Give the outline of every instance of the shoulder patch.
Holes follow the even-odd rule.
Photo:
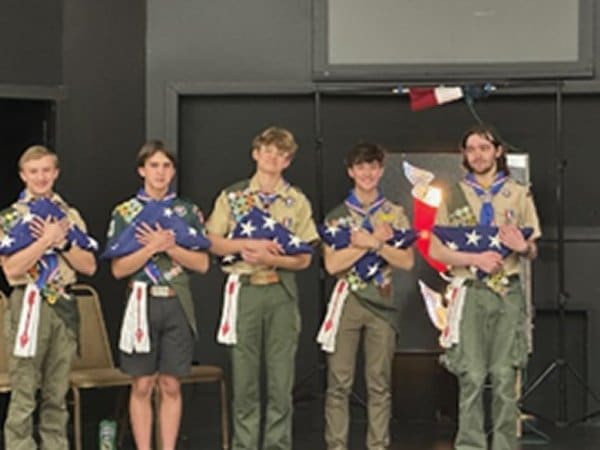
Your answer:
[[[21,215],[14,207],[9,207],[0,212],[0,227],[5,230],[10,230],[19,219]]]
[[[132,221],[143,208],[142,204],[137,198],[133,198],[120,204],[115,207],[115,211],[128,223]]]

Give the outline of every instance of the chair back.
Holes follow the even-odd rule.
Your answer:
[[[85,284],[77,284],[72,286],[71,291],[77,298],[78,305],[80,316],[80,348],[79,353],[74,360],[72,370],[98,369],[105,368],[114,368],[114,362],[107,333],[98,293],[93,287]]]

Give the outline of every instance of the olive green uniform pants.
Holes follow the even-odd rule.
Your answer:
[[[41,401],[39,413],[39,431],[42,450],[65,450],[69,448],[66,430],[68,415],[65,398],[69,388],[69,375],[73,358],[77,347],[77,342],[75,334],[46,302],[42,300],[36,353],[33,358],[17,358],[12,355],[17,330],[23,294],[23,289],[15,289],[10,298],[10,310],[5,317],[5,328],[11,389],[11,396],[6,420],[4,426],[5,448],[12,450],[35,450],[37,446],[33,438],[33,414],[36,407],[36,390],[41,389]]]
[[[233,391],[233,425],[234,431],[233,450],[254,450],[260,448],[267,450],[292,450],[292,390],[294,381],[295,357],[300,329],[300,319],[297,302],[280,283],[263,286],[242,285],[239,293],[237,325],[237,343],[232,347]],[[259,448],[259,440],[261,417],[260,372],[264,352],[266,380],[266,415],[264,421],[263,446]]]
[[[325,438],[328,450],[346,450],[349,426],[349,407],[348,402],[354,380],[357,353],[361,335],[364,335],[363,347],[365,362],[365,377],[367,389],[368,424],[366,448],[370,450],[383,450],[388,448],[390,443],[389,432],[389,424],[391,412],[391,371],[396,339],[396,332],[388,322],[362,306],[354,296],[350,293],[344,306],[336,338],[335,352],[328,356],[328,382],[325,407],[325,419],[326,423]]]
[[[492,403],[491,408],[492,432],[491,441],[493,450],[514,450],[517,445],[518,395],[516,391],[516,382],[518,370],[524,366],[527,356],[527,343],[525,333],[525,323],[526,317],[525,300],[518,280],[513,278],[507,295],[503,297],[495,293],[477,281],[469,282],[460,327],[460,343],[447,352],[445,360],[450,370],[458,377],[460,393],[459,398],[459,426],[455,442],[455,450],[483,450],[488,448],[487,438],[484,428],[483,392],[488,374],[490,379]]]

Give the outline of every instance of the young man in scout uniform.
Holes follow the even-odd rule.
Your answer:
[[[112,259],[112,273],[117,278],[130,277],[130,295],[123,322],[119,344],[121,370],[134,377],[130,399],[130,415],[133,433],[138,450],[149,450],[151,446],[152,414],[151,398],[154,387],[158,385],[161,397],[160,408],[160,435],[163,450],[175,450],[180,421],[182,406],[179,377],[186,375],[190,370],[193,354],[194,337],[197,332],[189,281],[189,272],[205,273],[209,267],[208,254],[201,250],[207,247],[202,242],[204,232],[201,213],[197,206],[176,196],[170,188],[176,169],[176,157],[161,141],[153,140],[143,145],[137,156],[137,170],[144,184],[136,196],[120,204],[114,209],[108,233],[109,242],[104,256]]]
[[[5,448],[13,450],[31,450],[38,447],[33,437],[33,414],[36,407],[36,390],[41,389],[39,433],[43,449],[67,449],[69,445],[66,433],[68,414],[65,402],[72,360],[76,352],[79,320],[76,300],[68,291],[68,286],[76,281],[76,272],[91,275],[96,271],[96,262],[92,251],[98,245],[85,234],[85,225],[78,212],[52,190],[59,173],[58,157],[43,146],[32,146],[23,153],[19,161],[20,176],[25,186],[19,200],[0,214],[0,245],[2,270],[13,289],[4,326],[7,342],[9,372],[11,384],[11,399],[4,427]],[[73,237],[76,231],[81,239]]]
[[[449,191],[439,209],[436,221],[437,225],[462,226],[492,225],[498,227],[498,239],[510,252],[504,260],[497,252],[488,250],[475,253],[454,250],[442,244],[437,238],[433,238],[430,251],[432,257],[451,266],[451,272],[463,290],[462,313],[460,317],[458,343],[448,348],[443,359],[445,364],[458,378],[460,390],[459,407],[459,427],[455,442],[455,450],[488,449],[484,423],[483,392],[486,379],[489,375],[492,388],[492,449],[497,450],[514,450],[517,446],[516,436],[518,415],[516,386],[517,372],[526,365],[528,347],[526,339],[526,303],[519,278],[520,258],[534,259],[537,253],[535,241],[541,234],[535,206],[528,188],[509,178],[505,149],[494,129],[485,125],[477,125],[468,130],[461,141],[464,165],[468,172],[465,178]],[[525,239],[519,228],[529,227],[533,230],[529,239]],[[476,268],[487,275],[481,278],[470,267]],[[490,248],[496,244],[493,239],[488,239]],[[472,236],[474,242],[478,236]]]
[[[338,278],[330,304],[336,302],[335,308],[330,308],[318,339],[328,353],[328,382],[325,409],[325,438],[328,450],[347,450],[349,419],[348,399],[353,385],[357,351],[362,334],[364,341],[365,366],[368,397],[368,430],[365,447],[371,450],[384,450],[390,446],[389,425],[391,406],[391,372],[398,322],[391,286],[391,267],[410,270],[414,260],[412,248],[404,249],[401,240],[394,241],[395,230],[405,229],[410,225],[402,208],[386,199],[378,188],[384,169],[385,152],[378,144],[362,143],[352,148],[345,159],[347,172],[354,185],[345,201],[330,212],[325,219],[324,258],[326,271]],[[328,235],[337,235],[343,227],[351,229],[349,246],[343,247],[327,241]],[[359,261],[378,255],[367,269],[367,274],[361,273]],[[333,333],[330,340],[325,337],[328,332]]]
[[[296,349],[300,328],[300,319],[297,301],[297,290],[294,272],[307,268],[311,260],[311,253],[290,255],[283,251],[281,243],[268,239],[247,238],[252,234],[243,218],[255,207],[269,215],[263,226],[270,227],[278,223],[294,234],[297,241],[311,242],[318,239],[309,202],[299,189],[290,185],[281,175],[291,163],[297,148],[293,135],[283,128],[270,127],[256,136],[252,143],[252,157],[256,164],[256,171],[251,179],[239,182],[225,189],[219,196],[206,226],[212,244],[211,251],[220,256],[238,254],[242,259],[223,269],[230,274],[226,283],[222,325],[219,329],[218,341],[232,346],[233,390],[233,424],[234,428],[233,449],[248,450],[262,448],[274,450],[288,450],[292,448],[291,428],[292,424],[292,395]],[[260,368],[264,346],[267,383],[267,401],[263,444],[259,445],[260,403]],[[241,222],[248,232],[246,236],[234,237],[233,231]],[[232,291],[236,293],[232,315],[229,301]]]

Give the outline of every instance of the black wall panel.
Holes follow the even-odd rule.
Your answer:
[[[316,181],[316,157],[314,137],[314,110],[311,96],[293,95],[270,95],[250,96],[192,96],[183,98],[180,107],[179,188],[180,194],[194,200],[208,216],[218,195],[223,188],[239,180],[249,178],[254,172],[254,163],[250,155],[251,142],[255,135],[268,126],[275,125],[291,129],[300,145],[295,160],[284,175],[288,181],[301,187],[313,205],[317,202]],[[194,278],[193,287],[196,300],[200,334],[196,355],[203,362],[228,364],[228,358],[223,346],[216,343],[215,338],[221,308],[222,290],[224,277],[215,260],[208,275]],[[318,256],[309,269],[300,273],[298,279],[303,325],[303,330],[297,357],[297,374],[300,379],[317,364],[318,354],[314,338],[321,315],[322,304],[319,294]]]

